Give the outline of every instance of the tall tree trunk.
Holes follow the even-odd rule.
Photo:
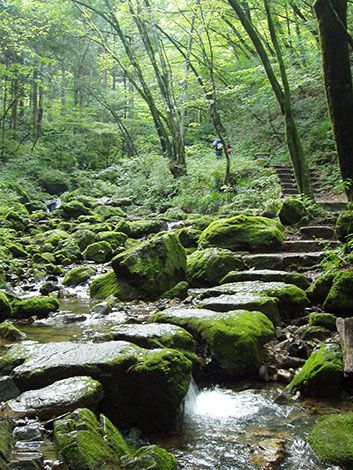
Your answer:
[[[331,121],[341,174],[348,200],[353,203],[353,96],[347,37],[345,33],[347,24],[347,0],[315,0],[314,9],[318,20],[322,57],[325,89],[329,114]]]
[[[38,133],[38,72],[37,68],[34,68],[32,78],[32,116],[33,132],[33,136],[36,140]]]

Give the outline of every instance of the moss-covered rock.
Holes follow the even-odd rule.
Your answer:
[[[82,202],[76,201],[69,201],[71,202],[63,203],[58,210],[64,219],[68,220],[71,219],[75,219],[79,217],[81,215],[93,215],[92,211],[81,203]]]
[[[178,236],[180,241],[184,248],[197,247],[197,245],[199,238],[201,234],[201,230],[195,229],[191,227],[185,227],[180,229],[176,232]]]
[[[110,421],[103,414],[98,421],[93,412],[88,409],[80,408],[67,416],[54,422],[54,435],[58,450],[69,467],[76,470],[93,470],[107,468],[121,468],[120,459],[123,455],[130,453],[130,450],[123,438],[121,434]]]
[[[55,381],[77,376],[89,376],[102,384],[106,398],[101,404],[102,411],[117,424],[126,427],[135,426],[143,430],[153,431],[170,429],[175,426],[181,403],[188,389],[192,364],[181,352],[173,349],[156,349],[148,350],[124,341],[111,341],[102,343],[54,343],[13,345],[0,360],[0,373],[10,375],[21,392],[50,385]]]
[[[19,319],[23,319],[28,318],[32,316],[37,316],[41,318],[45,317],[51,312],[55,311],[59,309],[59,302],[56,298],[48,296],[50,297],[36,297],[23,300],[14,300],[11,305],[12,307],[12,316]]]
[[[7,250],[16,258],[24,258],[28,257],[28,254],[24,248],[20,243],[8,243],[5,245]]]
[[[302,220],[307,216],[307,211],[302,201],[293,197],[289,197],[284,200],[281,208],[279,213],[279,217],[282,224],[287,225],[293,225],[298,223]]]
[[[110,272],[94,278],[90,284],[90,298],[104,299],[112,296],[120,299],[129,300],[133,300],[139,298],[139,292],[133,288],[127,283],[117,279],[117,278],[113,270]]]
[[[181,281],[173,287],[162,295],[161,298],[173,299],[177,298],[183,300],[187,298],[189,285],[186,281]]]
[[[82,252],[90,245],[98,241],[98,237],[97,234],[90,230],[86,229],[81,229],[83,230],[78,230],[73,233],[72,237],[76,240],[77,244]]]
[[[336,224],[335,231],[335,235],[337,239],[343,242],[346,242],[348,236],[353,234],[353,211],[349,210],[351,211],[345,211],[341,212],[337,219]]]
[[[317,351],[312,354],[306,362],[302,369],[298,373],[289,384],[289,389],[294,392],[299,391],[303,394],[309,396],[324,397],[331,398],[339,395],[343,388],[343,358],[342,353],[338,345],[334,344],[325,344]]]
[[[308,436],[308,442],[320,460],[325,463],[339,466],[347,469],[353,467],[353,412],[327,415],[320,417],[319,421],[311,430]]]
[[[323,303],[329,292],[331,288],[334,279],[337,273],[329,272],[318,277],[315,281],[306,291],[308,297],[313,304],[318,305]]]
[[[0,291],[0,321],[2,321],[10,317],[12,313],[12,308],[9,300],[5,293],[4,293]]]
[[[84,282],[89,279],[89,278],[95,274],[95,269],[90,267],[79,267],[71,270],[67,273],[63,280],[63,285],[66,286],[76,286]]]
[[[223,313],[218,313],[204,309],[170,308],[154,315],[152,321],[175,324],[181,326],[191,333],[199,343],[200,351],[208,350],[212,360],[207,366],[214,373],[220,373],[235,377],[253,373],[260,367],[262,360],[262,345],[274,337],[274,325],[262,312],[252,312],[241,310]]]
[[[209,248],[201,250],[197,250],[187,257],[187,280],[192,287],[209,286],[217,285],[224,276],[231,270],[241,270],[245,268],[242,258],[229,250],[220,248]]]
[[[62,173],[58,171],[55,172],[53,171],[43,173],[38,179],[38,184],[48,193],[52,195],[57,195],[61,194],[69,189],[67,181],[67,176]]]
[[[83,254],[85,260],[93,261],[97,263],[104,263],[110,260],[112,256],[112,249],[110,245],[107,241],[101,241],[88,245]]]
[[[155,234],[168,228],[166,222],[158,220],[139,220],[137,221],[133,221],[129,223],[130,231],[129,236],[133,238],[141,238],[151,234]]]
[[[250,269],[252,270],[236,271],[231,271],[219,282],[222,284],[246,281],[253,281],[276,282],[282,282],[295,285],[300,288],[304,290],[308,288],[309,282],[304,274],[294,272],[290,272],[277,270],[263,269],[264,270],[256,269],[257,270]]]
[[[13,323],[8,320],[6,320],[1,323],[0,324],[0,337],[9,341],[18,341],[24,339],[26,335],[13,325]]]
[[[320,326],[328,329],[332,331],[336,331],[336,318],[334,315],[327,313],[310,313],[309,316],[309,326]]]
[[[199,239],[199,249],[215,246],[235,251],[240,250],[252,250],[260,248],[274,248],[279,247],[284,239],[284,228],[279,222],[262,217],[244,216],[242,215],[222,220],[218,220],[210,224],[202,233]]]
[[[100,215],[104,218],[104,220],[111,218],[109,217],[117,216],[122,217],[126,216],[125,212],[120,208],[107,205],[100,205],[95,207],[94,212],[99,214]]]
[[[19,232],[21,232],[25,230],[28,224],[29,217],[29,213],[28,215],[24,215],[11,209],[4,215],[3,220],[7,222],[7,226]]]
[[[9,182],[8,185],[11,191],[12,190],[19,196],[19,200],[21,204],[25,204],[30,202],[30,198],[26,190],[19,184],[15,182]]]
[[[114,231],[125,233],[129,238],[131,236],[131,232],[130,223],[122,219],[122,220],[116,223]]]
[[[12,425],[9,419],[0,419],[0,470],[8,470],[11,457],[13,440],[12,435]]]
[[[56,259],[52,252],[45,252],[43,253],[35,253],[32,257],[32,263],[37,264],[45,264],[50,263],[54,264],[56,261]]]
[[[138,450],[134,455],[130,456],[123,456],[122,459],[123,468],[127,470],[146,470],[150,469],[159,470],[177,470],[178,466],[177,461],[174,456],[165,450],[155,445],[151,445],[149,446],[144,446],[138,449]]]
[[[113,250],[115,250],[119,247],[123,245],[127,239],[128,238],[126,234],[122,232],[113,231],[110,231],[106,232],[102,232],[98,233],[98,239],[101,241],[105,241],[109,243]]]
[[[204,230],[212,223],[219,220],[217,217],[209,215],[205,215],[201,217],[196,217],[190,220],[191,221],[188,220],[193,228],[203,231]]]
[[[56,247],[60,244],[59,243],[70,238],[70,234],[63,230],[59,229],[53,229],[40,234],[36,235],[33,242],[39,245],[47,244],[51,244],[52,246]]]
[[[175,234],[171,233],[162,233],[155,236],[149,240],[130,250],[122,253],[114,257],[112,261],[112,266],[119,282],[127,283],[137,290],[141,296],[147,299],[154,299],[173,287],[179,282],[185,280],[186,274],[186,258],[185,251]]]
[[[347,317],[352,315],[353,309],[353,271],[342,271],[337,273],[333,280],[333,282],[328,294],[323,304],[323,308],[327,311],[341,316]]]

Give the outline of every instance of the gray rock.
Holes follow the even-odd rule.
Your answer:
[[[12,380],[9,376],[5,376],[0,378],[0,401],[6,401],[17,397],[20,393],[19,389],[16,386]]]

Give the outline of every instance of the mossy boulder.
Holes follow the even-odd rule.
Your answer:
[[[120,458],[126,454],[130,454],[130,450],[119,431],[106,416],[100,414],[99,421],[92,411],[85,408],[81,408],[76,410],[69,415],[55,421],[54,424],[54,436],[59,452],[68,466],[73,469],[78,470],[93,470],[107,468],[112,468],[121,469]]]
[[[125,427],[137,427],[142,430],[159,431],[173,428],[176,424],[181,404],[188,390],[192,363],[180,352],[174,349],[154,349],[148,350],[124,341],[111,341],[102,343],[70,343],[24,344],[12,346],[0,360],[0,373],[10,376],[21,392],[47,386],[58,380],[78,376],[89,376],[101,383],[105,394],[105,399],[101,403],[101,410],[116,424]]]
[[[93,261],[97,263],[104,263],[110,260],[112,256],[112,249],[110,245],[107,241],[101,241],[88,245],[83,254],[85,260]]]
[[[308,288],[309,282],[304,274],[294,272],[290,272],[278,270],[262,269],[264,270],[256,269],[257,270],[251,269],[252,270],[236,271],[230,271],[222,280],[221,278],[220,284],[233,283],[235,282],[248,281],[281,282],[295,285],[300,288],[304,290]]]
[[[353,412],[325,415],[320,417],[318,422],[311,430],[308,436],[308,442],[320,460],[325,463],[339,466],[347,469],[353,467]]]
[[[86,229],[76,230],[72,235],[72,237],[76,240],[77,244],[82,252],[90,245],[98,241],[98,237],[97,234],[90,230]]]
[[[183,247],[186,248],[197,247],[197,245],[199,238],[201,234],[201,230],[195,229],[191,227],[185,227],[180,229],[176,232]]]
[[[129,235],[133,238],[140,238],[145,237],[151,234],[155,234],[164,230],[166,230],[167,226],[166,222],[158,220],[139,220],[137,221],[133,221],[129,223],[130,231]]]
[[[126,216],[125,212],[120,208],[107,205],[100,205],[95,207],[94,212],[102,216],[104,220],[111,218],[109,217],[117,216],[122,217]]]
[[[178,466],[176,458],[171,454],[164,449],[159,447],[156,445],[146,446],[140,447],[134,455],[130,456],[123,456],[121,460],[123,465],[124,470],[146,470],[150,469],[159,470],[177,470]]]
[[[82,256],[81,251],[76,240],[72,237],[68,238],[68,239],[60,241],[57,247],[54,252],[55,259],[59,264],[63,263],[64,258],[65,259],[69,260],[69,263],[73,263],[81,260]]]
[[[308,297],[313,304],[318,305],[323,303],[327,296],[332,286],[336,273],[328,272],[318,277],[315,281],[306,291]]]
[[[63,230],[59,229],[53,229],[40,234],[36,235],[33,242],[39,245],[47,244],[51,244],[52,246],[56,247],[60,244],[59,243],[70,238],[70,234]]]
[[[336,397],[340,394],[343,388],[343,356],[340,347],[336,344],[325,344],[317,351],[312,354],[298,373],[289,384],[289,389],[293,392],[300,391],[303,395],[319,397],[325,397],[329,398]]]
[[[21,214],[13,210],[9,210],[4,216],[3,218],[7,223],[6,225],[10,228],[11,228],[19,232],[21,232],[25,230],[28,224],[28,218],[29,216]]]
[[[116,224],[114,229],[115,231],[124,233],[129,237],[131,236],[131,232],[130,223],[122,219],[123,220],[118,221]]]
[[[122,232],[112,231],[108,231],[106,232],[102,232],[98,233],[98,239],[101,241],[105,241],[109,243],[113,250],[115,250],[119,247],[123,245],[127,239],[128,238],[126,234]]]
[[[44,173],[38,178],[38,182],[41,187],[48,193],[52,195],[58,195],[66,192],[69,188],[67,181],[67,177],[62,173],[58,171],[56,172],[51,171]]]
[[[133,300],[139,298],[139,293],[136,289],[132,288],[129,284],[121,280],[118,281],[114,271],[110,272],[94,278],[90,284],[90,298],[104,299],[110,297],[115,297],[119,299],[129,300]]]
[[[336,317],[333,315],[329,313],[310,313],[309,316],[309,326],[320,326],[328,329],[332,331],[336,331]]]
[[[19,184],[15,182],[9,182],[8,185],[9,189],[15,192],[19,198],[19,200],[21,204],[25,204],[30,202],[30,198],[26,190]]]
[[[30,298],[22,300],[14,300],[11,305],[12,307],[12,317],[19,319],[23,319],[28,318],[32,316],[36,316],[40,318],[44,318],[51,312],[53,312],[59,309],[59,302],[56,298],[48,296],[49,297],[38,297]]]
[[[279,213],[279,217],[282,224],[287,225],[294,225],[298,223],[302,220],[307,216],[307,211],[302,201],[293,197],[289,197],[284,200],[281,208]]]
[[[353,234],[353,211],[345,211],[341,212],[337,219],[336,224],[335,231],[335,235],[337,239],[343,242],[346,242],[348,237]]]
[[[141,297],[148,299],[155,299],[173,287],[178,283],[185,280],[186,274],[186,258],[185,251],[176,235],[172,233],[164,233],[155,236],[149,240],[136,247],[115,256],[112,261],[112,265],[118,281],[129,284],[140,293]]]
[[[192,220],[188,220],[193,228],[199,230],[203,231],[204,230],[212,223],[219,220],[217,217],[209,215],[203,215],[205,216],[193,218]]]
[[[187,280],[192,287],[209,286],[217,285],[224,276],[231,270],[241,270],[245,268],[242,258],[229,250],[220,248],[208,248],[201,250],[197,250],[187,257]]]
[[[217,313],[210,310],[202,309],[170,308],[152,316],[152,321],[176,324],[190,332],[199,343],[199,351],[208,350],[211,357],[211,361],[207,358],[208,363],[207,367],[214,373],[235,377],[253,373],[257,371],[262,361],[262,345],[274,337],[274,325],[262,312],[240,310],[223,313]]]
[[[279,248],[285,236],[284,228],[279,222],[262,217],[247,216],[241,215],[230,218],[218,220],[212,223],[204,230],[200,236],[198,245],[199,249],[202,249],[214,246],[227,249],[234,251],[243,250],[249,251],[261,248]]]
[[[337,273],[333,280],[333,282],[328,294],[323,304],[323,308],[328,312],[338,315],[346,317],[351,316],[353,311],[353,271],[342,271]]]
[[[161,298],[173,299],[177,298],[183,300],[187,298],[189,285],[186,281],[180,281],[179,283],[174,286],[162,295]]]
[[[79,267],[71,270],[66,274],[63,280],[63,285],[66,286],[76,286],[84,282],[90,278],[91,276],[95,275],[95,269],[90,267]]]
[[[4,293],[0,291],[0,321],[2,321],[10,317],[12,313],[12,308],[9,300],[5,293]]]
[[[0,420],[0,470],[8,470],[12,454],[13,437],[12,436],[12,424],[10,420],[5,418],[5,419]]]
[[[71,219],[76,219],[81,215],[93,215],[92,211],[79,201],[69,201],[71,202],[63,203],[58,210],[64,219],[68,220]]]
[[[24,248],[20,243],[8,243],[5,245],[7,250],[16,258],[24,258],[28,257],[28,254]]]
[[[13,325],[13,323],[8,320],[6,320],[1,323],[0,324],[0,337],[9,341],[18,341],[23,339],[26,337],[25,333],[21,332],[17,327]]]

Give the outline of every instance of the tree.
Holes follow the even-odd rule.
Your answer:
[[[328,108],[334,136],[341,174],[348,200],[353,203],[353,95],[349,53],[348,48],[347,21],[347,0],[316,0],[314,7],[318,21],[322,56],[323,75]]]

